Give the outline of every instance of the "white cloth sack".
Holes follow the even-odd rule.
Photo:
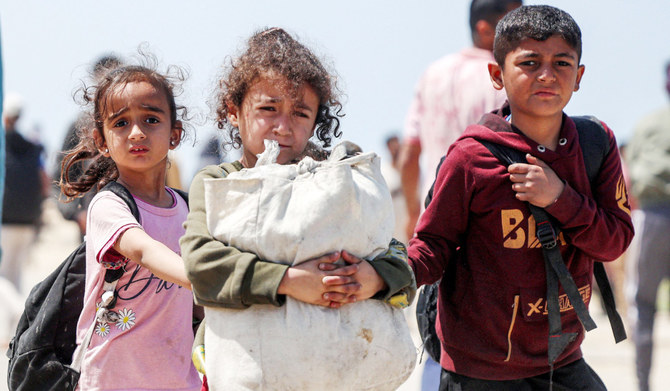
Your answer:
[[[333,309],[307,304],[288,297],[285,306],[257,305],[241,310],[206,307],[205,337],[207,378],[211,390],[393,390],[403,383],[415,367],[416,352],[402,311],[378,300],[368,300]],[[257,254],[262,259],[294,265],[330,252],[343,249],[369,260],[388,247],[394,226],[391,197],[380,172],[379,157],[372,152],[338,160],[333,159],[317,162],[308,157],[293,165],[267,164],[233,173],[226,178],[205,180],[205,196],[208,228],[214,237],[234,247]],[[260,163],[277,158],[275,147],[266,143],[266,152],[260,155]],[[331,157],[337,157],[336,146]]]

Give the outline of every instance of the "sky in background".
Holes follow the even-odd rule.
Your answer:
[[[467,19],[470,0],[392,1],[388,0],[292,1],[249,0],[245,1],[192,1],[160,0],[72,1],[0,0],[0,12],[5,92],[19,93],[25,101],[24,115],[19,125],[24,133],[38,135],[47,148],[51,162],[70,123],[81,109],[71,97],[96,58],[108,51],[129,59],[143,42],[157,56],[162,67],[174,63],[186,68],[190,74],[179,100],[197,114],[207,117],[209,110],[206,101],[212,96],[217,76],[226,56],[237,54],[250,34],[266,26],[282,26],[320,55],[337,74],[344,97],[343,137],[385,156],[384,138],[394,132],[400,133],[416,82],[429,63],[471,44]],[[568,11],[581,27],[583,36],[583,63],[587,68],[579,90],[565,110],[571,115],[592,114],[604,120],[614,131],[620,142],[628,139],[636,122],[645,114],[666,104],[668,100],[664,87],[664,65],[670,58],[670,0],[559,0],[555,1],[526,1],[525,4],[550,4]],[[177,149],[183,180],[187,184],[197,168],[199,150],[215,129],[213,122],[193,123],[191,140]]]

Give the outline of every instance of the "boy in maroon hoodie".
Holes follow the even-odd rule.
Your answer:
[[[439,290],[437,332],[441,340],[441,390],[524,390],[547,389],[553,384],[553,390],[605,390],[603,382],[582,358],[580,345],[584,337],[584,329],[562,289],[559,293],[562,331],[577,334],[550,367],[548,360],[548,320],[546,302],[547,284],[543,251],[535,234],[535,222],[527,203],[544,208],[560,228],[559,244],[562,257],[585,303],[589,304],[594,261],[612,261],[625,251],[633,236],[628,200],[615,138],[611,130],[603,124],[609,140],[609,150],[594,181],[588,179],[575,124],[563,111],[573,92],[578,90],[585,66],[581,65],[581,32],[574,20],[565,12],[550,6],[523,6],[505,16],[497,25],[494,47],[495,62],[488,65],[494,88],[505,89],[509,100],[501,109],[483,117],[479,124],[469,126],[461,138],[451,146],[436,178],[433,199],[418,223],[415,237],[409,243],[409,262],[415,273],[418,285],[430,284],[442,278]],[[512,164],[507,169],[480,141],[486,141],[518,150],[526,154],[527,163]]]

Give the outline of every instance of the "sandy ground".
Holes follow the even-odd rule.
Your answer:
[[[591,307],[594,318],[599,327],[587,335],[583,348],[585,359],[601,377],[610,391],[630,391],[636,389],[634,362],[634,347],[630,339],[615,345],[608,320],[595,301]],[[32,253],[32,260],[25,266],[24,285],[30,288],[51,272],[79,242],[78,232],[75,224],[62,219],[53,202],[49,201],[45,204],[45,224]],[[654,368],[652,368],[652,390],[670,390],[670,315],[667,310],[657,314],[655,336]],[[420,391],[420,382],[423,363],[420,363],[407,381],[399,390],[406,391]],[[419,347],[412,306],[406,313],[413,335]],[[7,360],[3,353],[3,359],[0,359],[0,367],[6,375]],[[0,382],[0,390],[7,390],[6,381]],[[0,341],[2,351],[6,351],[6,341]]]

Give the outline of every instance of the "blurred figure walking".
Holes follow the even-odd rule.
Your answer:
[[[18,291],[22,293],[22,270],[27,259],[31,245],[35,242],[42,215],[42,202],[49,194],[49,179],[44,170],[44,150],[42,146],[29,141],[18,132],[17,125],[23,108],[21,98],[16,95],[7,95],[4,104],[3,119],[5,128],[6,154],[6,174],[3,201],[1,243],[3,254],[0,264],[0,276],[10,281]]]
[[[636,353],[636,369],[640,391],[649,391],[649,380],[652,361],[654,319],[656,313],[657,291],[663,279],[670,278],[670,192],[670,104],[666,107],[648,115],[640,121],[626,150],[626,160],[628,164],[632,194],[638,205],[638,209],[632,211],[632,215],[636,234],[628,252],[626,292],[628,299],[628,316],[632,327]],[[666,89],[670,95],[670,61],[666,66]]]

